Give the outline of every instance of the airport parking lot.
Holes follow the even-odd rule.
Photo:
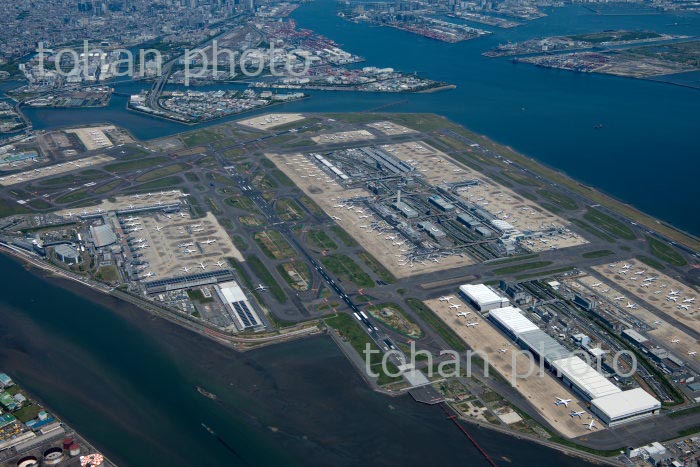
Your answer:
[[[381,121],[367,124],[366,126],[374,129],[378,130],[386,135],[392,136],[397,135],[403,134],[418,133],[414,130],[388,121]]]
[[[370,140],[376,138],[373,134],[366,130],[354,130],[350,131],[323,134],[310,138],[315,142],[319,144],[338,143],[354,142],[357,141]]]
[[[111,126],[78,128],[65,130],[65,132],[77,135],[81,142],[88,151],[112,147],[114,144],[107,135],[106,133],[116,132],[116,127],[110,125]]]
[[[252,118],[236,121],[237,124],[250,128],[259,129],[268,129],[302,120],[305,118],[303,114],[283,113],[272,113]]]
[[[141,260],[148,263],[148,267],[143,269],[144,274],[152,272],[160,279],[229,267],[226,258],[232,257],[239,261],[243,261],[242,255],[235,247],[226,233],[211,212],[206,217],[192,220],[189,215],[181,216],[177,214],[167,216],[162,213],[129,216],[120,216],[123,224],[125,219],[134,218],[131,228],[125,228],[124,232],[131,241],[131,252],[142,254]]]

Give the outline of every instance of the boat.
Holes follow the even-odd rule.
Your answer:
[[[210,392],[199,386],[196,386],[197,391],[204,396],[212,400],[218,400],[218,396],[215,394]]]

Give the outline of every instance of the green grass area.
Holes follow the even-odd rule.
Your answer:
[[[645,264],[654,268],[661,271],[665,270],[666,268],[662,263],[652,258],[646,256],[640,255],[635,258],[637,259]]]
[[[621,239],[634,240],[636,237],[631,228],[623,223],[595,208],[588,208],[588,210],[584,216],[584,218],[593,224],[601,228],[613,236]]]
[[[121,162],[112,163],[104,166],[103,169],[109,172],[116,173],[123,173],[146,169],[168,162],[168,158],[160,156],[161,157],[156,157],[144,159],[138,159]]]
[[[293,289],[301,291],[305,291],[310,288],[311,280],[311,273],[309,265],[303,262],[291,261],[286,263],[280,264],[276,267],[278,272]],[[295,271],[298,276],[298,278],[293,277],[290,273]]]
[[[283,259],[295,256],[296,252],[282,234],[273,230],[265,230],[254,235],[254,239],[265,255],[272,259]]]
[[[34,209],[41,210],[43,210],[48,209],[52,207],[52,204],[42,199],[33,199],[26,204],[30,206]]]
[[[107,183],[96,188],[94,191],[95,194],[102,194],[107,193],[115,189],[120,186],[123,182],[123,180],[119,179],[118,180],[114,180]]]
[[[615,254],[614,253],[614,252],[610,250],[596,250],[598,251],[587,252],[580,255],[584,258],[590,259],[599,258],[611,255]]]
[[[616,240],[611,236],[597,229],[593,226],[585,222],[575,218],[570,218],[570,222],[575,225],[589,233],[603,240],[607,241],[614,244]]]
[[[652,253],[655,257],[673,265],[682,267],[687,265],[687,262],[683,256],[670,245],[650,236],[646,236],[647,243],[649,244]]]
[[[85,200],[89,197],[88,189],[79,189],[81,190],[76,190],[68,193],[57,198],[56,202],[60,204],[68,203],[72,203]]]
[[[338,248],[338,246],[324,231],[320,230],[310,230],[307,234],[307,239],[310,245],[317,247],[323,250],[334,250]]]
[[[247,197],[241,195],[225,199],[226,204],[235,208],[254,213],[258,214],[261,213],[253,201]]]
[[[350,257],[340,254],[322,257],[323,264],[334,274],[342,280],[350,281],[359,287],[364,288],[373,287],[375,284],[371,277],[360,268]]]
[[[467,350],[467,346],[463,340],[446,324],[421,301],[414,298],[407,298],[406,302],[410,307],[420,318],[440,335],[449,347],[459,352],[463,352]]]
[[[409,338],[415,339],[419,339],[424,336],[424,332],[406,313],[399,304],[391,303],[382,303],[367,308],[368,312],[385,326]]]
[[[192,300],[197,301],[203,303],[213,302],[214,301],[213,297],[205,297],[201,289],[188,289],[187,292],[188,297]]]
[[[493,270],[494,273],[499,275],[510,274],[526,271],[532,269],[540,268],[548,266],[553,263],[550,261],[537,261],[535,262],[525,263],[498,268]]]
[[[324,214],[323,210],[312,200],[308,196],[304,195],[299,198],[299,201],[311,212],[316,216],[320,216]]]
[[[358,246],[358,244],[351,235],[348,234],[342,227],[335,225],[331,226],[331,230],[346,246],[350,247],[354,247]]]
[[[277,282],[269,271],[258,257],[254,255],[248,255],[246,258],[247,262],[258,278],[260,278],[269,289],[270,293],[281,303],[285,303],[287,301],[287,297],[284,291]]]
[[[275,168],[276,169],[272,169],[268,172],[282,185],[288,187],[295,186],[294,182],[290,179],[280,170]]]
[[[42,407],[35,404],[30,404],[23,407],[12,413],[20,422],[25,423],[37,417],[38,413],[44,409]]]
[[[234,245],[239,251],[243,251],[248,250],[249,246],[245,239],[241,236],[237,235],[233,235],[232,240]]]
[[[283,221],[293,221],[303,219],[305,215],[305,211],[303,209],[295,200],[288,198],[284,198],[278,200],[275,205],[275,208],[277,213]]]
[[[542,190],[538,190],[538,194],[543,197],[549,200],[558,206],[564,209],[569,210],[574,210],[578,208],[577,203],[571,198],[563,194],[550,191],[545,189],[540,189]]]
[[[146,182],[157,179],[177,174],[186,170],[190,167],[186,164],[182,163],[172,165],[155,169],[144,174],[136,178],[135,181],[140,182]]]
[[[172,176],[170,177],[164,178],[141,184],[134,187],[127,192],[130,193],[134,193],[145,192],[155,190],[172,189],[183,184],[184,180],[179,176]]]
[[[604,42],[616,42],[659,38],[660,34],[650,31],[631,31],[620,30],[616,31],[610,31],[586,33],[567,36],[574,41],[583,41],[598,44]]]
[[[208,144],[217,140],[221,138],[219,134],[213,131],[209,130],[200,130],[195,132],[184,135],[181,138],[183,142],[187,147],[191,147]]]
[[[95,279],[108,283],[113,282],[119,279],[119,275],[115,266],[101,266],[95,275]]]
[[[363,252],[358,253],[358,257],[375,273],[380,280],[388,284],[395,282],[396,278],[375,258],[367,252],[363,251]]]
[[[536,277],[545,277],[558,274],[562,274],[566,272],[570,272],[576,268],[574,266],[566,267],[555,269],[538,272],[526,274],[519,275],[515,276],[515,279],[522,280],[531,278]]]
[[[667,415],[670,418],[681,418],[690,415],[698,413],[700,413],[700,406],[693,406],[695,407],[691,407],[672,412]]]

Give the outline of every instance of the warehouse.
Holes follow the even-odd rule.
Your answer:
[[[509,300],[499,295],[486,285],[482,284],[465,284],[460,287],[460,291],[464,298],[478,310],[482,312],[505,307],[510,305]]]
[[[604,422],[610,426],[613,426],[647,417],[652,415],[658,413],[661,407],[661,403],[641,388],[633,389],[594,399],[591,402],[591,410]]]
[[[117,237],[110,227],[107,225],[100,225],[98,226],[91,226],[90,229],[91,235],[96,248],[101,248],[113,244],[117,242]]]
[[[539,330],[538,326],[533,323],[522,314],[519,308],[509,306],[491,310],[488,317],[493,321],[511,337],[517,340],[520,334],[526,332]]]
[[[583,398],[587,400],[591,400],[614,394],[620,393],[621,389],[616,386],[601,374],[590,366],[584,360],[577,356],[571,356],[551,362],[553,367],[566,385],[570,387]]]
[[[79,251],[75,248],[69,245],[65,244],[58,244],[54,250],[57,258],[63,262],[69,264],[76,264],[81,262],[82,258]]]
[[[219,284],[216,288],[217,293],[222,302],[225,304],[238,329],[242,330],[259,328],[260,329],[264,327],[259,317],[248,300],[245,294],[239,285],[235,281],[232,281]]]

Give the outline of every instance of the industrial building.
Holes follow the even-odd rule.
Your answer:
[[[117,242],[117,236],[109,226],[105,224],[97,226],[90,226],[90,233],[96,248],[100,248],[111,245]]]
[[[58,244],[54,249],[56,255],[58,259],[65,263],[70,264],[76,264],[81,262],[82,260],[80,253],[77,249],[67,244]]]
[[[505,307],[510,304],[509,300],[499,295],[486,285],[482,284],[465,284],[460,287],[460,292],[468,302],[478,310],[482,312]]]
[[[591,405],[592,412],[596,414],[604,422],[610,426],[613,426],[646,417],[658,413],[661,407],[661,403],[641,388],[636,388],[630,390],[618,392],[618,393],[592,400]]]
[[[583,399],[590,402],[592,412],[607,424],[613,426],[658,413],[662,403],[640,388],[623,391],[581,358],[574,355],[531,321],[517,307],[507,306],[507,307],[491,309],[488,314],[488,318],[523,348],[529,351],[562,380],[563,384],[570,388]],[[466,296],[468,291],[470,295],[487,297],[487,293],[482,289],[462,291]]]
[[[249,329],[260,329],[264,327],[258,315],[251,305],[241,287],[234,281],[218,284],[216,290],[219,297],[226,306],[238,329],[242,331]]]

